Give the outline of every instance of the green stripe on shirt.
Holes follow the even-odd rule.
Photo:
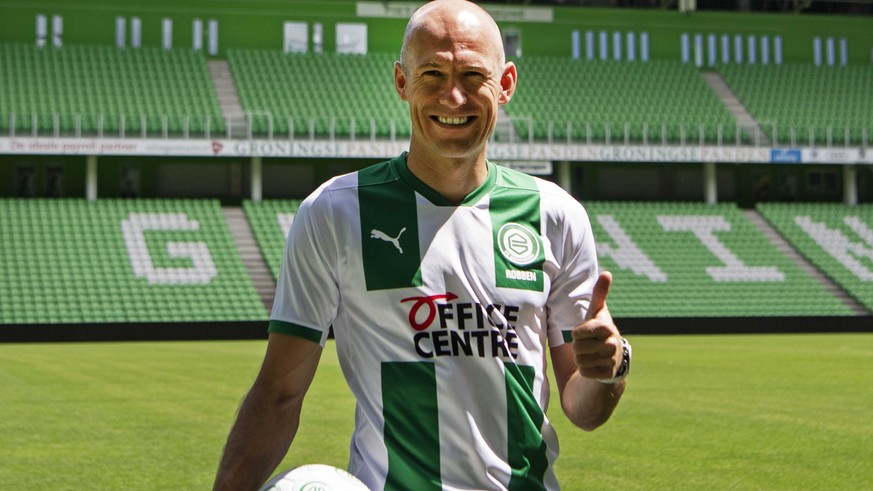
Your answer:
[[[388,456],[388,470],[384,491],[395,491],[413,490],[418,491],[441,490],[439,424],[435,364],[419,362],[383,362],[381,366],[381,380],[384,423],[383,434]]]
[[[421,260],[418,232],[418,219],[415,192],[399,179],[392,167],[394,160],[358,171],[358,196],[360,216],[363,268],[368,291],[421,286],[420,266]],[[406,165],[402,157],[398,157],[396,165]]]
[[[495,282],[498,287],[520,289],[542,292],[544,288],[543,267],[545,256],[544,245],[541,235],[540,196],[537,185],[533,178],[524,174],[500,168],[501,175],[498,187],[491,193],[489,207],[493,232],[495,271]]]
[[[549,464],[546,454],[546,447],[541,431],[544,420],[544,415],[533,394],[533,384],[535,376],[535,367],[505,363],[507,418],[508,460],[511,467],[511,477],[507,488],[511,491],[530,491],[545,490],[543,478]]]

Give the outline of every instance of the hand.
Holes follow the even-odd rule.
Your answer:
[[[590,304],[584,321],[572,330],[574,359],[577,369],[583,377],[594,379],[609,379],[614,377],[622,361],[622,339],[606,305],[606,300],[612,281],[612,274],[604,270],[600,274],[594,287]]]

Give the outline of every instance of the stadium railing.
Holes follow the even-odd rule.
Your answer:
[[[224,130],[224,124],[204,55],[190,50],[165,50],[154,48],[120,49],[107,46],[73,45],[60,48],[0,43],[0,121],[0,130],[12,136],[40,136],[157,137],[202,135],[206,133],[219,133]]]
[[[251,139],[385,141],[407,141],[409,133],[408,120],[326,116],[322,118],[275,117],[271,112],[256,111],[243,116],[227,117],[216,120],[208,116],[187,115],[179,117],[144,115],[133,116],[119,115],[116,120],[102,113],[68,114],[52,113],[19,115],[15,113],[0,114],[0,137],[36,137],[114,138]],[[734,125],[643,123],[619,122],[573,122],[546,120],[535,124],[529,117],[510,118],[514,130],[494,133],[493,140],[505,143],[530,144],[540,143],[578,145],[661,145],[698,146],[702,145],[772,147],[869,147],[873,134],[869,128],[822,126],[788,126],[769,122],[759,123],[757,127],[744,129]]]
[[[766,123],[771,141],[781,145],[868,145],[868,128],[873,128],[873,99],[869,94],[873,78],[873,67],[868,65],[822,66],[799,64],[769,65],[744,65],[733,64],[716,67],[718,71],[747,109],[757,121]]]
[[[405,106],[395,95],[390,73],[395,55],[288,54],[275,50],[230,50],[228,56],[244,112],[237,116],[222,115],[203,54],[185,50],[121,49],[105,46],[69,46],[58,49],[0,43],[0,117],[0,136],[32,137],[292,139],[396,141],[408,139],[410,128]],[[722,75],[755,117],[757,124],[741,128],[691,65],[674,62],[608,62],[528,57],[517,62],[525,75],[512,102],[505,107],[507,119],[499,124],[494,139],[505,143],[762,146],[869,146],[873,109],[866,89],[873,79],[871,67],[826,68],[810,66],[718,67]],[[814,80],[814,88],[806,90],[803,80]]]
[[[681,63],[654,61],[645,63],[590,61],[542,57],[517,60],[519,71],[525,75],[506,111],[512,117],[526,120],[526,124],[515,121],[514,129],[522,141],[544,141],[583,140],[587,142],[628,143],[632,142],[711,143],[743,137],[732,116],[695,69]]]

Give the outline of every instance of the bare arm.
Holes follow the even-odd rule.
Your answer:
[[[614,384],[604,384],[592,378],[584,377],[573,362],[573,346],[569,343],[551,350],[553,366],[559,390],[562,408],[569,419],[577,426],[587,431],[592,431],[606,422],[617,405],[625,388],[625,380]]]
[[[625,388],[625,380],[612,384],[601,383],[597,379],[609,379],[615,375],[622,361],[622,340],[605,303],[612,278],[609,273],[601,273],[595,286],[586,320],[573,330],[573,342],[564,344],[550,351],[557,384],[559,389],[562,408],[569,419],[577,426],[587,431],[592,431],[607,421],[617,405]]]
[[[260,371],[252,387],[243,401],[228,438],[217,474],[213,490],[257,490],[268,478],[284,457],[297,431],[303,398],[312,381],[322,350],[318,344],[296,337],[279,334],[270,334],[266,354]]]

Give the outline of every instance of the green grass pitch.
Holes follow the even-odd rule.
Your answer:
[[[873,337],[868,335],[633,336],[635,360],[626,396],[610,423],[590,434],[573,429],[560,412],[555,395],[549,412],[561,439],[561,455],[555,467],[564,489],[785,489],[863,489],[873,484]],[[107,490],[177,490],[209,489],[225,438],[240,400],[255,376],[265,345],[262,341],[24,344],[0,344],[0,489]],[[354,402],[342,380],[333,345],[329,343],[305,406],[301,430],[281,468],[316,462],[345,467]]]

